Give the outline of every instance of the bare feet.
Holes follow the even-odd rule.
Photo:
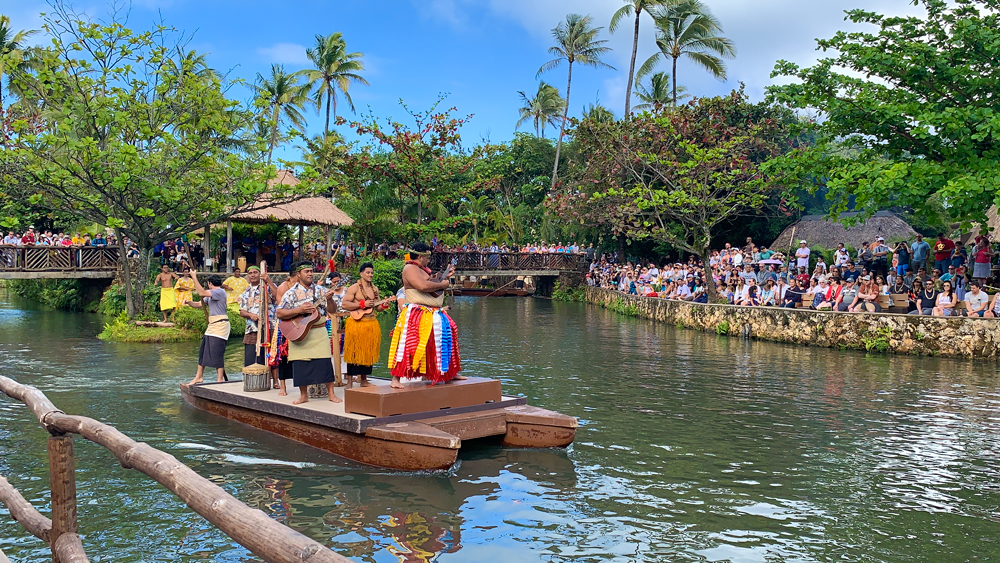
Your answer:
[[[403,385],[398,377],[393,377],[391,382],[390,385],[391,388],[400,389],[404,388],[404,385]]]
[[[330,394],[328,398],[329,401],[335,403],[340,403],[344,401],[334,394]]]
[[[301,397],[299,398],[294,400],[292,403],[296,405],[301,404],[308,402],[308,397]]]
[[[345,388],[348,389],[353,389],[353,376],[349,375],[347,376],[346,377],[346,381]]]
[[[373,387],[374,385],[373,383],[369,382],[365,376],[361,376],[359,379],[359,386],[363,388],[368,387]]]
[[[287,396],[287,392],[286,390],[282,388],[283,389],[279,389],[278,396]]]
[[[197,376],[191,380],[188,384],[189,385],[194,385],[198,384],[203,383],[203,378]]]
[[[469,379],[465,376],[459,375],[457,375],[453,377],[452,380],[466,380]]]

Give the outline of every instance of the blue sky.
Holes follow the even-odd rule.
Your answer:
[[[614,51],[605,58],[618,71],[575,68],[570,111],[577,116],[587,104],[598,101],[621,115],[631,44],[630,25],[608,35],[606,25],[622,0],[385,0],[376,3],[356,0],[267,2],[255,0],[134,0],[129,21],[134,28],[146,28],[159,19],[194,36],[190,47],[208,53],[211,66],[249,80],[269,70],[271,63],[281,63],[292,70],[307,66],[304,51],[316,35],[341,31],[351,50],[364,52],[369,86],[355,86],[351,92],[359,114],[370,109],[378,116],[406,117],[397,102],[401,98],[415,110],[426,109],[442,93],[448,93],[447,106],[456,106],[460,115],[475,114],[462,132],[467,145],[486,139],[505,142],[513,135],[519,107],[518,90],[533,92],[537,86],[535,75],[540,65],[550,59],[551,29],[570,12],[592,15]],[[722,83],[691,64],[681,62],[677,79],[696,96],[723,94],[744,81],[752,98],[759,99],[770,82],[769,73],[778,58],[806,64],[816,59],[815,37],[827,37],[844,26],[843,10],[858,7],[891,14],[916,13],[907,0],[705,0],[722,22],[726,35],[735,41],[739,56],[729,63],[729,80]],[[46,2],[35,0],[0,0],[0,12],[10,15],[14,28],[38,28],[42,22],[37,13],[47,10]],[[645,19],[640,34],[639,63],[654,51],[652,24]],[[72,5],[95,16],[107,15],[109,2],[78,0]],[[541,77],[564,91],[567,73],[564,66]],[[310,132],[322,131],[322,117],[309,110]],[[297,151],[287,147],[280,156],[295,159]]]

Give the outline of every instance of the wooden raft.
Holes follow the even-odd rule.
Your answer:
[[[577,425],[576,418],[526,405],[526,399],[501,395],[499,381],[481,377],[431,386],[423,382],[410,382],[402,389],[391,389],[387,380],[371,379],[375,387],[346,389],[336,388],[335,393],[346,401],[334,404],[322,397],[301,405],[292,405],[298,391],[290,389],[287,397],[279,397],[276,390],[251,393],[244,392],[240,381],[181,386],[184,398],[195,407],[367,464],[402,470],[444,469],[454,464],[463,440],[502,435],[504,445],[523,448],[565,447],[573,441]]]

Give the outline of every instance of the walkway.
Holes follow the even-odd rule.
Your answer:
[[[476,252],[436,252],[432,255],[430,267],[433,271],[443,270],[451,260],[455,260],[455,274],[461,276],[483,276],[500,274],[511,276],[557,276],[564,272],[586,272],[590,262],[585,254],[504,253]]]

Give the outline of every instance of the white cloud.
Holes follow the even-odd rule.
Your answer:
[[[471,0],[413,0],[414,6],[421,15],[426,18],[443,22],[457,28],[462,29],[467,25],[468,19],[465,8],[472,5]]]
[[[257,53],[265,62],[283,64],[308,64],[309,61],[306,55],[306,47],[295,43],[277,43],[269,47],[262,47],[257,49]]]

